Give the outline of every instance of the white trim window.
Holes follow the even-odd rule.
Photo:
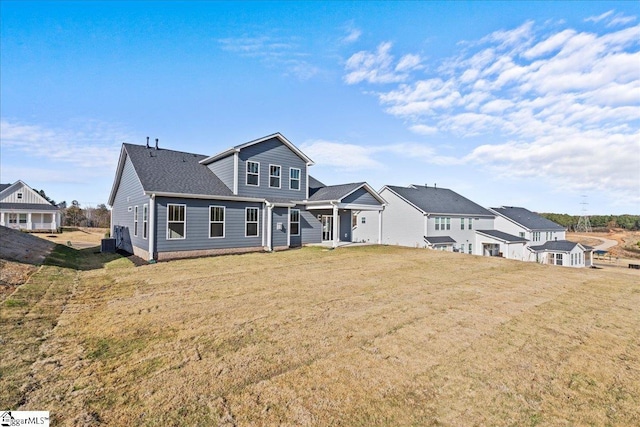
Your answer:
[[[451,218],[447,217],[445,218],[446,224],[446,230],[450,230],[451,228]]]
[[[148,204],[144,204],[143,207],[143,239],[147,239],[148,237]]]
[[[138,205],[134,206],[134,236],[138,237],[138,206],[136,206]]]
[[[177,239],[186,239],[186,205],[182,204],[167,204],[167,234],[166,238],[170,240]]]
[[[27,224],[27,216],[29,216],[25,213],[21,213],[17,216],[19,217],[18,220],[20,224]]]
[[[9,219],[9,224],[17,224],[18,222],[18,214],[14,213],[8,213]]]
[[[472,246],[473,246],[472,243],[469,243],[468,246],[468,254],[472,254],[473,253]]]
[[[471,230],[473,229],[473,218],[468,218],[468,229]]]
[[[300,190],[300,181],[301,169],[297,168],[290,168],[290,180],[289,189],[292,190]]]
[[[460,246],[460,253],[464,253],[465,251],[465,246],[466,245],[462,244]]]
[[[281,166],[277,165],[269,165],[269,187],[272,188],[281,188]]]
[[[463,230],[465,229],[465,218],[461,218],[460,229]]]
[[[441,218],[439,217],[435,217],[435,230],[438,231],[440,230],[440,222]]]
[[[300,210],[298,209],[291,209],[290,212],[290,235],[293,236],[299,236],[300,234]]]
[[[245,210],[245,237],[259,237],[259,208],[246,207]]]
[[[225,238],[225,206],[209,206],[209,238]]]
[[[22,192],[18,192],[17,195],[17,199],[19,200],[23,199],[23,194]]]
[[[246,185],[255,186],[259,186],[259,182],[260,162],[248,161],[246,163],[247,167],[246,174]]]

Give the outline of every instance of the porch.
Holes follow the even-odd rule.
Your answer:
[[[382,216],[383,206],[365,205],[354,206],[349,204],[336,203],[328,205],[307,206],[307,210],[313,213],[314,217],[320,222],[321,228],[321,236],[320,241],[317,245],[336,248],[342,246],[358,244],[360,242],[354,242],[353,237],[353,230],[357,225],[354,218],[358,219],[354,214],[364,211],[378,211],[378,226],[377,239],[374,243],[380,244],[382,241]]]

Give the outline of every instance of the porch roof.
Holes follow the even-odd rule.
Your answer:
[[[425,236],[424,238],[426,242],[432,245],[439,244],[453,244],[457,243],[452,237],[448,236],[428,236],[430,237]]]
[[[501,231],[495,230],[477,230],[476,232],[480,234],[506,242],[517,242],[526,243],[528,240],[522,237],[517,236],[506,233]]]
[[[0,202],[0,209],[4,210],[27,211],[57,211],[60,209],[57,207],[49,204],[27,203],[16,203]]]

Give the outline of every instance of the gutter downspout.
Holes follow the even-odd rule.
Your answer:
[[[379,213],[378,217],[379,221],[378,234],[378,244],[382,244],[382,218],[384,207],[383,210],[378,211]]]
[[[273,204],[269,203],[270,202],[265,202],[265,204],[267,208],[267,231],[266,235],[267,241],[266,243],[267,251],[270,252],[273,250],[272,239],[272,220],[273,220],[272,216]]]
[[[155,220],[155,212],[156,208],[155,197],[155,193],[150,196],[149,211],[149,225],[148,223],[149,243],[148,252],[149,262],[155,262],[154,252],[155,244],[156,231]]]

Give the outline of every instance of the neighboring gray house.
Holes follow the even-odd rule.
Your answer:
[[[522,207],[514,207],[504,206],[499,208],[490,208],[496,215],[495,228],[527,238],[527,243],[524,260],[542,263],[578,267],[591,266],[593,248],[565,240],[566,234],[566,228]]]
[[[53,205],[38,193],[21,180],[11,184],[0,184],[0,225],[11,228],[32,231],[56,231],[61,225],[61,218],[59,208]]]
[[[352,241],[351,219],[353,210],[379,212],[384,208],[385,201],[366,183],[326,186],[309,176],[309,167],[313,165],[312,160],[280,134],[276,133],[232,148],[211,157],[160,148],[141,145],[123,144],[109,203],[112,207],[112,234],[116,239],[117,247],[147,259],[166,259],[226,253],[235,253],[264,250],[269,251],[315,243],[328,242],[335,247],[341,241]]]

